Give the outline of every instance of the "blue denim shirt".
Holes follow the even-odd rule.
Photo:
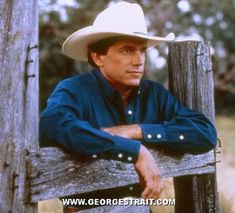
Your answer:
[[[136,162],[141,144],[148,145],[166,147],[182,152],[187,152],[195,154],[208,151],[215,147],[217,139],[215,127],[212,124],[203,114],[189,109],[185,107],[180,103],[160,84],[156,82],[147,80],[141,80],[139,87],[133,90],[129,103],[125,107],[119,93],[111,87],[98,69],[72,78],[61,81],[49,98],[46,107],[41,116],[40,125],[41,146],[61,146],[68,151],[73,152],[77,155],[87,158],[102,158],[119,160],[125,162]],[[140,124],[144,138],[140,141],[117,136],[113,136],[100,129],[103,127],[110,127],[118,125],[126,125],[129,124]]]

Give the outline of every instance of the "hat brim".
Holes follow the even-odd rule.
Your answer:
[[[141,38],[147,39],[147,47],[152,47],[157,45],[161,43],[162,42],[167,42],[172,41],[176,38],[175,37],[174,33],[169,33],[167,36],[163,37],[159,37],[148,35],[143,33],[135,32],[121,32],[117,29],[112,29],[110,30],[98,28],[93,26],[89,26],[75,32],[68,37],[63,44],[62,49],[63,53],[70,58],[75,59],[73,60],[87,61],[88,44],[89,45],[95,42],[105,38],[116,36],[122,36],[120,35],[127,36]]]

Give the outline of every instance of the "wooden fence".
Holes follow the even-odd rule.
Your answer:
[[[13,3],[6,0],[0,2],[0,9],[5,15],[0,24],[0,29],[4,29],[0,42],[0,61],[1,65],[0,82],[0,166],[0,209],[2,213],[17,212],[37,212],[36,202],[57,197],[73,195],[81,196],[91,194],[95,191],[103,191],[114,192],[118,188],[128,188],[132,186],[134,190],[130,191],[126,190],[125,195],[139,195],[138,179],[132,164],[123,163],[116,161],[100,160],[85,162],[80,162],[73,156],[57,148],[48,148],[38,149],[38,62],[37,37],[38,33],[37,6],[37,1],[28,2],[19,0]],[[174,182],[176,198],[176,212],[220,212],[216,182],[216,161],[215,150],[201,155],[196,155],[169,153],[163,150],[151,150],[160,168],[163,178],[174,177]],[[169,87],[176,97],[189,107],[202,112],[214,122],[214,109],[212,68],[210,52],[210,44],[192,41],[178,43],[174,42],[169,45]]]
[[[26,181],[26,150],[36,149],[38,146],[38,59],[38,11],[37,1],[30,1],[16,0],[12,1],[6,0],[0,0],[0,212],[5,213],[30,212],[37,212],[37,207],[36,203],[30,203],[26,201],[29,188]]]

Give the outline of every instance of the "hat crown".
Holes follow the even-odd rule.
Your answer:
[[[164,41],[173,41],[175,37],[173,33],[168,34],[166,37],[161,37],[153,36],[148,34],[144,14],[142,8],[138,4],[125,2],[118,2],[120,3],[112,4],[111,6],[99,13],[94,22],[93,25],[83,28],[75,32],[68,37],[64,43],[62,49],[63,53],[69,57],[76,60],[87,61],[87,57],[89,46],[90,44],[106,38],[123,35],[124,36],[130,36],[147,40],[147,47],[155,46],[159,44]]]
[[[133,33],[137,33],[135,32],[146,34],[148,33],[147,30],[146,24],[143,11],[141,7],[137,4],[134,3],[120,2],[109,7],[100,13],[96,18],[93,24],[94,27],[102,28],[108,30],[113,30],[122,32]]]

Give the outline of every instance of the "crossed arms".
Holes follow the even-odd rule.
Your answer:
[[[50,97],[48,101],[48,105],[41,117],[40,126],[41,146],[48,146],[48,143],[42,141],[51,141],[50,145],[60,144],[66,150],[77,153],[79,155],[85,155],[91,158],[96,158],[113,159],[133,163],[139,176],[140,182],[144,189],[142,195],[143,198],[157,198],[160,194],[162,186],[159,170],[150,152],[145,148],[145,144],[150,143],[157,146],[158,144],[182,151],[194,153],[206,152],[213,148],[216,143],[216,132],[214,127],[205,116],[200,113],[186,109],[162,88],[156,88],[159,93],[159,98],[152,97],[152,101],[157,100],[159,104],[151,103],[151,97],[145,100],[146,106],[153,106],[152,111],[151,108],[145,111],[148,118],[152,119],[151,116],[159,111],[164,119],[155,123],[150,122],[117,126],[113,120],[112,110],[109,117],[107,118],[109,111],[106,100],[99,100],[98,88],[92,88],[91,96],[77,92],[80,88],[69,81],[65,81],[59,85]],[[141,117],[143,112],[136,110],[137,117]],[[100,121],[100,127],[95,127],[97,121]],[[89,88],[84,89],[79,91],[85,91],[89,93]],[[118,113],[115,119],[119,118]],[[102,122],[107,124],[102,126]],[[93,98],[95,102],[92,105]],[[152,94],[156,95],[156,91]],[[158,105],[161,106],[158,110]],[[92,114],[94,110],[96,113]]]

